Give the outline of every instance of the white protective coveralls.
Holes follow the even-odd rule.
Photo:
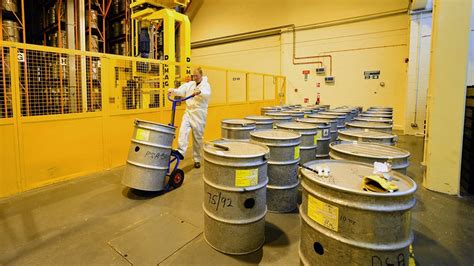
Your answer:
[[[201,162],[201,151],[203,140],[203,135],[206,123],[208,104],[211,93],[211,88],[208,82],[207,76],[203,76],[201,81],[198,86],[194,80],[181,85],[179,88],[173,90],[173,93],[178,96],[186,97],[193,94],[196,89],[201,91],[201,94],[187,100],[186,101],[186,109],[182,119],[181,128],[179,129],[178,150],[184,157],[188,146],[188,139],[191,128],[193,132],[193,156],[194,162]]]

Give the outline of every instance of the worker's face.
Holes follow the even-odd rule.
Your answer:
[[[200,74],[198,70],[194,70],[193,72],[192,79],[194,81],[197,83],[200,83],[202,79],[202,75]]]

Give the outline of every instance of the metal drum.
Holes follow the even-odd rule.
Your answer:
[[[321,120],[327,121],[330,125],[331,129],[330,128],[331,142],[332,142],[337,140],[338,132],[337,134],[338,128],[338,122],[337,117],[333,116],[322,115],[318,113],[319,114],[313,114],[308,116],[308,118],[315,118]]]
[[[392,126],[391,124],[375,122],[354,121],[351,122],[346,124],[347,129],[366,129],[371,130],[388,133],[392,133]]]
[[[329,112],[338,113],[342,113],[347,115],[348,116],[346,122],[348,122],[354,119],[358,114],[359,113],[357,109],[356,108],[348,107],[341,107],[343,108],[338,108],[330,110],[329,111]]]
[[[20,26],[18,22],[10,20],[4,20],[2,21],[3,33],[3,40],[6,41],[16,42],[20,42]]]
[[[256,124],[256,130],[265,129],[272,129],[273,127],[273,120],[271,117],[267,116],[246,116],[245,119],[254,121]]]
[[[360,114],[361,117],[365,117],[380,118],[387,118],[392,119],[393,117],[393,115],[388,113],[383,113],[375,112],[369,113],[365,112]]]
[[[290,130],[298,133],[301,135],[300,154],[300,163],[303,164],[309,161],[316,160],[317,140],[317,127],[314,125],[306,123],[292,122],[287,123],[283,123],[277,124],[277,128],[281,129]]]
[[[89,23],[90,21],[90,26],[91,28],[96,29],[98,29],[98,11],[94,10],[89,11],[87,13],[88,16],[90,12],[90,18],[86,19],[86,28],[88,28],[89,27]]]
[[[260,249],[265,240],[266,190],[268,180],[267,173],[267,158],[269,151],[267,147],[259,144],[235,141],[217,141],[213,143],[206,143],[203,148],[204,152],[204,200],[203,204],[204,216],[204,237],[208,244],[218,251],[229,254],[246,254]]]
[[[301,111],[293,110],[289,110],[287,111],[283,111],[283,113],[290,115],[292,119],[292,121],[297,121],[295,120],[299,118],[303,118],[305,117],[305,113]]]
[[[353,119],[357,121],[372,122],[377,122],[382,123],[393,124],[393,120],[389,118],[375,117],[364,117],[358,116],[360,117],[356,117]]]
[[[319,105],[319,106],[322,112],[324,110],[329,110],[330,109],[330,105]]]
[[[268,162],[268,179],[266,199],[267,199],[267,207],[269,211],[278,212],[291,212],[297,208],[297,195],[299,182],[298,177],[298,163],[300,160],[299,156],[300,134],[286,130],[270,129],[265,130],[259,130],[251,132],[251,141],[266,145],[270,150],[270,156]]]
[[[373,111],[391,112],[393,112],[393,108],[392,107],[380,106],[374,106],[369,108],[368,109],[368,110]]]
[[[349,160],[362,162],[372,164],[375,162],[387,162],[391,164],[392,169],[405,174],[408,167],[410,154],[408,151],[395,147],[381,144],[357,142],[335,142],[330,144],[330,158],[337,160]]]
[[[316,158],[320,159],[323,158],[328,158],[329,154],[329,145],[331,138],[330,134],[330,130],[331,126],[330,125],[327,121],[318,119],[316,118],[301,118],[303,119],[298,119],[297,122],[312,124],[316,126],[317,128],[317,133],[316,137],[317,141]]]
[[[159,191],[164,190],[166,186],[166,182],[165,178],[168,171],[168,165],[171,153],[172,144],[175,134],[176,127],[140,120],[135,120],[135,126],[132,139],[125,170],[123,175],[122,184],[129,187],[141,190],[150,191]]]
[[[50,26],[57,23],[57,19],[58,13],[57,14],[58,9],[57,5],[59,4],[57,3],[56,3],[48,9],[47,14],[48,18],[47,22],[49,26]],[[67,18],[66,11],[66,1],[62,2],[60,13],[61,11],[61,20],[62,22],[66,22],[66,16]]]
[[[256,122],[251,120],[243,119],[227,119],[221,121],[221,135],[223,139],[242,140],[250,140],[250,132],[256,129]]]
[[[89,45],[89,40],[90,39],[86,38],[86,47],[89,51],[94,52],[99,52],[99,37],[96,35],[91,35],[90,43]]]
[[[408,265],[410,253],[409,247],[413,241],[413,233],[411,227],[411,210],[416,203],[415,194],[417,186],[413,180],[406,176],[392,171],[393,181],[398,187],[398,191],[382,193],[366,191],[362,190],[363,176],[373,175],[373,166],[361,163],[348,161],[337,161],[323,160],[309,163],[306,166],[312,169],[326,167],[330,169],[329,177],[322,177],[315,173],[306,169],[301,170],[303,193],[300,209],[301,221],[301,236],[299,250],[299,256],[302,264],[307,265]]]
[[[345,130],[339,131],[338,139],[342,141],[350,141],[365,142],[381,144],[392,146],[394,146],[398,140],[397,136],[392,134],[381,132],[364,129],[349,129]]]
[[[308,108],[299,108],[301,109],[296,109],[296,111],[303,112],[304,116],[305,117],[306,117],[311,114],[313,113],[312,109]]]
[[[269,112],[278,112],[282,109],[280,107],[276,106],[269,106],[267,107],[261,107],[261,115],[264,115]]]
[[[2,10],[5,11],[16,12],[18,11],[17,2],[16,0],[2,0]]]
[[[350,118],[347,114],[334,112],[328,111],[322,111],[324,112],[319,112],[318,114],[327,116],[328,118],[332,118],[336,119],[338,123],[337,122],[338,127],[344,126],[346,122],[350,122]]]
[[[49,41],[48,45],[50,46],[63,48],[67,48],[68,44],[67,43],[67,32],[65,31],[61,31],[61,37],[60,39],[58,35],[59,35],[58,32],[55,32],[50,35],[49,36],[48,41]],[[59,40],[61,39],[61,47],[59,44]]]
[[[292,121],[292,117],[289,115],[285,113],[266,113],[266,115],[272,117],[273,121],[273,127],[276,128],[277,124],[281,123],[290,122]]]

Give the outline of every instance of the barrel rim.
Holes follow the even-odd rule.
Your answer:
[[[163,127],[171,129],[176,130],[176,126],[166,125],[168,124],[163,124],[151,121],[140,119],[135,119],[135,125],[138,122],[142,122],[156,125],[163,126]],[[154,129],[149,129],[152,130]],[[139,126],[138,124],[137,126]]]
[[[362,190],[358,191],[351,189],[346,188],[329,183],[318,180],[307,174],[312,172],[303,168],[301,170],[303,177],[309,179],[309,180],[327,188],[358,195],[368,196],[385,197],[397,197],[410,195],[415,193],[417,189],[417,184],[413,179],[408,176],[396,171],[391,171],[390,175],[391,174],[396,178],[402,179],[411,184],[412,186],[408,189],[404,191],[398,191],[391,193],[379,193],[367,191]],[[340,163],[358,165],[373,168],[371,164],[360,162],[345,160],[333,160],[327,159],[325,160],[316,160],[305,163],[304,166],[311,168],[312,165],[317,164],[329,164]]]
[[[385,132],[383,132],[367,129],[361,130],[363,129],[358,129],[356,128],[352,129],[348,128],[350,129],[346,129],[338,131],[340,135],[348,136],[365,138],[376,139],[393,139],[397,138],[397,135]],[[360,132],[373,132],[378,134],[387,135],[385,136],[367,136],[355,134],[350,134],[353,133],[358,133]]]
[[[381,122],[375,122],[357,121],[351,121],[353,122],[348,122],[345,124],[351,126],[356,127],[371,128],[390,129],[394,127],[390,124],[385,123]],[[376,124],[371,124],[374,123]]]
[[[256,138],[259,138],[273,140],[293,140],[302,138],[300,133],[288,130],[280,129],[259,129],[251,132],[250,131],[250,135]],[[295,136],[287,138],[281,137],[274,137],[262,136],[256,135],[256,134],[264,132],[265,131],[273,132],[277,131],[295,135]]]
[[[352,141],[337,141],[330,143],[330,149],[340,153],[346,154],[350,154],[355,156],[362,157],[380,159],[408,159],[411,155],[412,154],[408,151],[397,147],[391,146],[389,146],[377,143],[362,142]],[[350,144],[354,145],[365,146],[379,146],[380,148],[397,150],[398,151],[402,153],[404,153],[404,155],[394,156],[378,156],[363,154],[355,153],[347,151],[342,150],[336,146],[341,145],[350,145]]]
[[[237,158],[244,159],[255,158],[263,156],[266,156],[270,154],[270,152],[269,148],[265,145],[253,142],[241,141],[234,140],[228,139],[216,139],[218,140],[214,140],[209,143],[204,143],[203,147],[203,151],[215,156],[217,156],[225,158]],[[265,152],[249,155],[231,155],[223,153],[217,153],[213,150],[209,150],[208,146],[213,143],[224,144],[229,142],[240,143],[240,144],[244,143],[246,144],[257,145],[265,149]]]

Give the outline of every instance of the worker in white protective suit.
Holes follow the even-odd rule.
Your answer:
[[[177,151],[173,151],[183,160],[186,152],[188,145],[189,132],[192,130],[193,136],[193,150],[194,168],[200,168],[201,156],[201,150],[203,142],[203,135],[206,123],[207,116],[208,104],[211,94],[211,89],[206,76],[203,76],[202,68],[198,68],[193,71],[192,79],[193,80],[183,84],[177,89],[170,88],[167,92],[172,93],[178,96],[186,97],[191,95],[195,96],[185,101],[187,106],[183,116],[181,126],[179,130],[178,147]]]

